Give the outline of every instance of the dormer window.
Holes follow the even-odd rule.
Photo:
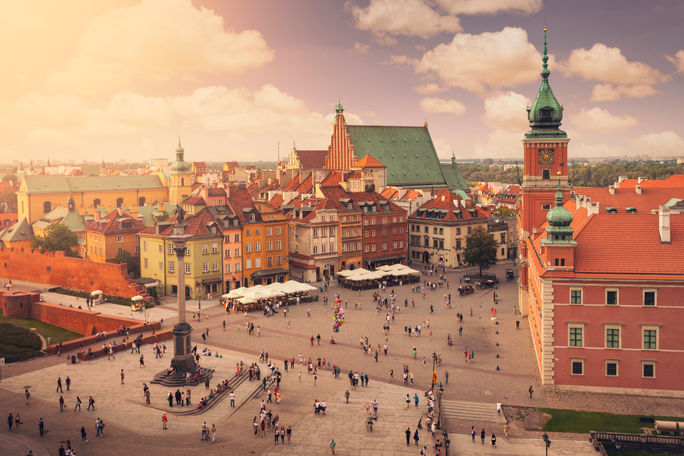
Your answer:
[[[250,214],[250,221],[253,221],[251,222],[255,221],[255,214]]]

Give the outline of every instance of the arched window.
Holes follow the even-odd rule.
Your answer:
[[[181,186],[184,186],[184,178],[181,178]]]
[[[50,212],[51,210],[51,202],[49,201],[45,201],[43,204],[44,215]]]
[[[145,197],[140,197],[139,200],[138,205],[141,206],[145,206]]]
[[[117,208],[121,208],[123,204],[123,198],[117,198],[116,203]]]

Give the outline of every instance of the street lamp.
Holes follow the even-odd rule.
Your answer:
[[[437,428],[441,428],[441,400],[444,389],[442,384],[440,381],[438,389],[439,388],[438,404],[439,410],[438,417]]]
[[[432,356],[433,362],[432,382],[432,385],[433,391],[435,386],[436,380],[436,364],[437,356],[436,352],[433,352]]]
[[[548,449],[550,446],[551,442],[546,432],[545,431],[542,435],[542,438],[545,443],[546,452],[546,456],[548,456]]]

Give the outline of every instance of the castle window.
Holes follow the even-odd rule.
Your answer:
[[[144,198],[146,197],[140,197],[138,203],[139,206],[145,206],[146,199]]]
[[[123,205],[123,198],[117,198],[116,202],[116,206],[117,208],[121,208]]]
[[[51,202],[49,201],[45,201],[43,204],[43,209],[45,215],[51,211]]]
[[[550,178],[550,170],[548,169],[543,169],[542,172],[542,179],[547,180],[551,179]]]

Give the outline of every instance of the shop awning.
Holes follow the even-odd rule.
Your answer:
[[[210,278],[202,279],[201,283],[204,285],[216,283],[219,283],[223,280],[219,277],[215,278]]]
[[[281,274],[285,274],[289,271],[283,268],[269,268],[271,269],[267,269],[256,271],[251,274],[251,278],[265,277],[266,276]]]

